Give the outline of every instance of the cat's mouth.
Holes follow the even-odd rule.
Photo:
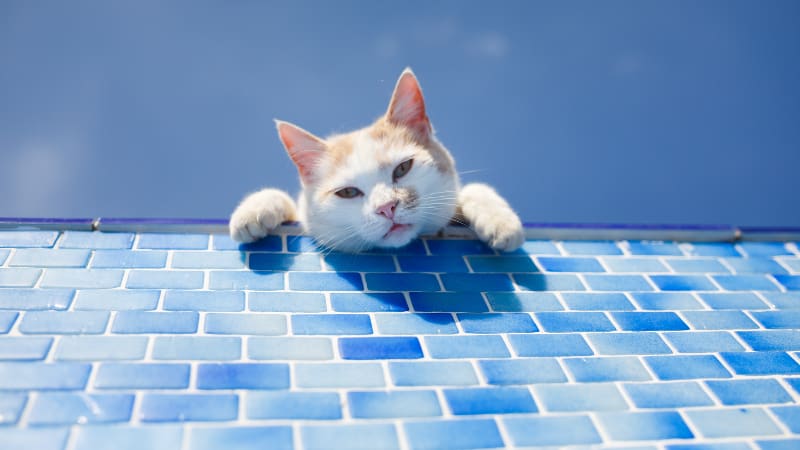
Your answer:
[[[393,235],[399,234],[411,228],[413,226],[410,224],[405,224],[393,223],[391,227],[383,237],[385,239]]]

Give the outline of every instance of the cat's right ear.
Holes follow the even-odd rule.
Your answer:
[[[326,151],[326,146],[324,141],[307,131],[293,124],[279,120],[275,120],[276,125],[279,137],[288,153],[298,169],[301,180],[304,184],[308,184],[314,181],[314,173],[319,161]]]

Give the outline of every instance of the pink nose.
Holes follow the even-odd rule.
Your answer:
[[[394,200],[380,206],[376,209],[376,213],[385,217],[390,220],[392,220],[394,216],[396,207],[398,203],[396,200]]]

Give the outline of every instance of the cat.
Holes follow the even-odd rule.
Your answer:
[[[421,88],[415,74],[407,67],[399,77],[386,113],[369,126],[355,131],[322,139],[291,123],[276,120],[278,135],[290,157],[297,167],[302,187],[297,203],[284,191],[269,188],[250,194],[243,199],[231,216],[229,226],[232,239],[246,244],[265,237],[284,221],[299,221],[317,243],[333,251],[358,252],[376,248],[395,248],[404,246],[421,234],[435,234],[451,222],[463,223],[473,229],[478,237],[492,248],[501,251],[514,251],[525,241],[521,221],[506,201],[487,185],[478,183],[461,186],[453,157],[437,139],[427,114]]]

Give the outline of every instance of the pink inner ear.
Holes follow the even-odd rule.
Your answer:
[[[325,145],[322,140],[310,133],[292,124],[286,122],[276,121],[279,136],[283,144],[291,158],[298,168],[301,179],[305,184],[313,181],[314,171],[325,151]]]
[[[430,123],[425,111],[424,101],[421,89],[413,73],[407,70],[401,76],[394,91],[387,116],[389,121],[396,124],[406,126],[416,133],[419,137],[427,139],[430,134]]]

